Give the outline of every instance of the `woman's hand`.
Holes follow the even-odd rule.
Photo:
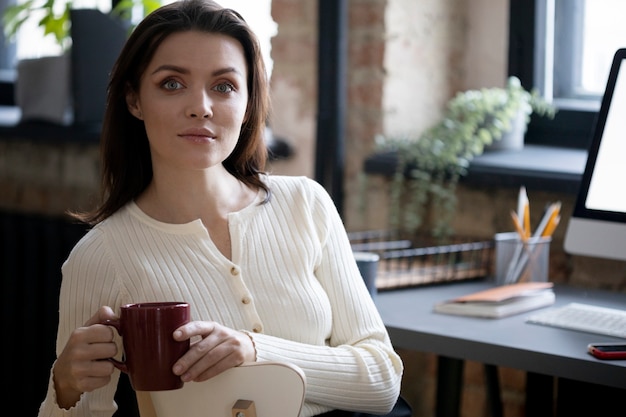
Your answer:
[[[201,340],[192,343],[188,352],[176,362],[173,368],[174,373],[181,376],[182,380],[186,382],[194,380],[198,382],[206,380],[232,367],[238,366],[245,362],[252,362],[256,360],[256,351],[252,340],[247,334],[221,325],[215,322],[193,321],[182,326],[174,332],[174,338],[179,341],[190,339],[195,336],[200,336]]]
[[[56,361],[53,370],[53,377],[58,405],[62,408],[68,409],[76,404],[83,392],[89,392],[106,385],[110,380],[114,367],[111,362],[103,359],[110,358],[116,355],[117,349],[114,339],[115,331],[112,327],[100,324],[104,320],[117,318],[110,307],[102,307],[82,326],[73,331],[63,350]]]

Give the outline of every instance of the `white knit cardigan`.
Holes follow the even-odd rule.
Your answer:
[[[342,221],[331,198],[321,185],[305,177],[267,176],[266,180],[272,191],[270,203],[259,204],[265,194],[260,192],[255,202],[241,211],[229,214],[228,220],[232,244],[232,262],[218,251],[200,220],[184,224],[165,224],[147,216],[132,202],[89,231],[75,247],[62,267],[63,279],[60,295],[60,316],[57,340],[57,355],[63,349],[71,332],[82,325],[103,305],[111,306],[118,314],[120,306],[127,303],[166,300],[190,302],[193,320],[211,320],[236,329],[249,331],[255,343],[258,361],[274,360],[294,363],[303,369],[307,380],[306,399],[301,415],[307,417],[336,408],[382,414],[389,410],[399,395],[403,364],[393,348],[383,323],[358,271]],[[62,410],[57,406],[51,374],[48,391],[40,410],[39,416],[111,416],[117,408],[113,398],[120,373],[116,370],[108,386],[82,395],[81,400],[71,410]]]

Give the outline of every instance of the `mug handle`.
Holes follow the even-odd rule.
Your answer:
[[[113,327],[121,337],[121,328],[119,319],[108,319],[99,323],[101,324]],[[116,368],[123,372],[127,374],[129,373],[128,368],[125,362],[120,361],[114,358],[107,358],[107,360],[111,362]]]

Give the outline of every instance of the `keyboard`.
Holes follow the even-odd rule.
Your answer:
[[[530,323],[586,332],[608,336],[626,338],[626,311],[618,309],[602,307],[593,305],[578,303],[571,303],[564,306],[547,309],[528,317],[525,322]]]

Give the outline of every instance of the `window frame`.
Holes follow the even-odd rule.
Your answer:
[[[538,0],[510,0],[509,7],[509,37],[508,74],[516,76],[520,79],[523,86],[529,89],[537,85],[535,77],[536,20]],[[525,139],[527,144],[554,146],[566,148],[588,149],[598,113],[595,109],[582,110],[564,109],[559,110],[553,120],[538,116],[532,116]]]

